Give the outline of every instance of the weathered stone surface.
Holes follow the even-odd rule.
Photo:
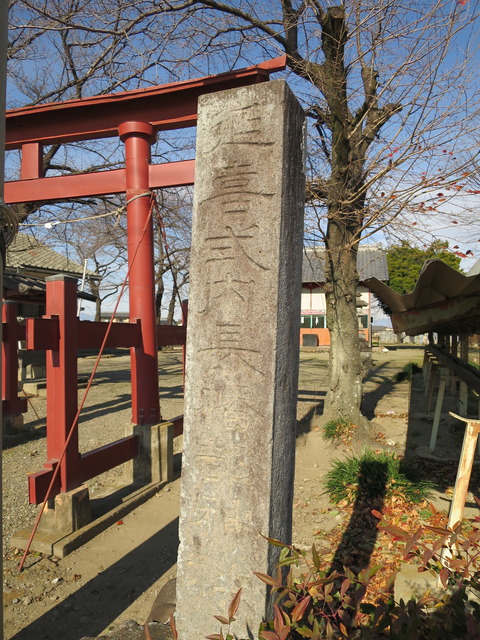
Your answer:
[[[199,639],[219,630],[214,614],[226,615],[229,602],[240,587],[242,591],[241,605],[231,630],[240,638],[254,637],[268,606],[265,585],[252,574],[272,570],[278,548],[269,546],[262,535],[290,541],[295,445],[295,409],[298,356],[304,189],[303,137],[304,114],[284,81],[273,82],[205,96],[200,99],[197,140],[195,196],[190,282],[185,421],[176,617],[180,640]]]

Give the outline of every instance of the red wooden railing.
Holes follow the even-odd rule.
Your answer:
[[[98,349],[104,340],[109,323],[82,321],[77,318],[77,285],[75,279],[64,276],[55,276],[47,280],[46,316],[39,318],[27,318],[25,328],[17,323],[16,304],[5,304],[3,308],[3,402],[10,414],[26,412],[26,401],[18,397],[17,384],[18,369],[17,344],[18,339],[26,339],[26,350],[46,350],[47,400],[47,458],[43,469],[28,476],[29,502],[39,504],[44,500],[55,468],[61,456],[78,409],[77,368],[77,354],[79,349],[91,348]],[[134,435],[126,437],[81,455],[78,445],[78,425],[75,425],[73,434],[70,438],[65,455],[60,464],[60,471],[49,497],[74,489],[84,482],[137,456],[138,448],[138,436]],[[105,347],[129,347],[141,350],[141,322],[112,323]],[[158,325],[156,329],[158,346],[184,345],[186,338],[186,326],[173,326]],[[182,432],[183,420],[182,416],[174,419],[174,435]],[[158,385],[158,376],[153,384]]]

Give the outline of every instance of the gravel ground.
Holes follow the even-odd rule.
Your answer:
[[[27,474],[40,471],[46,458],[46,430],[45,426],[46,398],[32,397],[29,401],[29,411],[24,417],[25,431],[17,436],[4,437],[3,448],[3,547],[6,576],[13,556],[9,541],[13,533],[26,527],[32,527],[37,514],[37,507],[28,503]],[[106,354],[102,359],[79,422],[79,433],[80,451],[85,452],[121,438],[129,433],[131,416],[130,397],[130,359],[124,350],[122,355],[110,356]],[[182,368],[182,355],[180,350],[160,352],[159,376],[162,417],[167,420],[183,413]],[[107,487],[124,482],[126,472],[123,465],[88,481],[90,497],[94,497]],[[84,378],[91,373],[95,359],[92,355],[78,359],[78,373]],[[80,387],[78,396],[80,402],[85,391]]]

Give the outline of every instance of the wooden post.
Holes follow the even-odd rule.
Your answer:
[[[451,338],[451,354],[456,357],[458,356],[459,336],[457,335],[452,335]]]
[[[428,414],[430,413],[435,385],[435,380],[438,369],[438,361],[432,358],[431,363],[429,369],[428,378],[426,388],[427,402],[426,413]]]
[[[423,370],[423,376],[425,388],[425,395],[427,395],[428,385],[431,370],[432,366],[432,356],[426,349],[424,353]]]
[[[450,529],[463,518],[465,504],[468,491],[477,441],[480,430],[480,421],[464,418],[451,412],[450,415],[467,424],[456,478],[454,491],[450,511],[448,525]]]
[[[438,429],[440,420],[445,390],[447,378],[448,378],[448,371],[444,368],[440,368],[440,380],[438,393],[434,416],[430,441],[429,448],[432,453],[435,448],[438,433]]]
[[[469,354],[469,336],[466,334],[462,334],[460,337],[460,359],[465,363],[463,364],[468,364]]]
[[[68,276],[56,275],[46,278],[46,317],[58,318],[59,326],[59,338],[56,348],[46,351],[47,387],[47,462],[44,466],[52,469],[61,456],[77,412],[77,335],[78,323],[76,310],[77,296],[77,280]],[[79,473],[78,425],[77,423],[61,464],[60,479],[61,492],[66,492],[77,488],[81,484]]]

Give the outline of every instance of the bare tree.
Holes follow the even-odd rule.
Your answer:
[[[95,313],[95,320],[99,322],[103,302],[117,293],[125,276],[127,258],[125,244],[126,235],[124,206],[118,197],[90,206],[84,205],[80,208],[77,203],[59,203],[50,210],[50,219],[40,213],[31,214],[25,226],[48,246],[58,248],[70,258],[83,264],[87,260],[88,271],[96,275],[87,277],[86,282],[92,294],[96,296]]]
[[[202,55],[228,51],[232,60],[253,60],[260,55],[286,53],[291,82],[310,116],[310,178],[307,195],[310,216],[314,216],[314,238],[321,238],[326,248],[326,275],[327,321],[331,337],[327,417],[344,417],[355,422],[363,422],[360,411],[362,393],[356,301],[357,278],[356,259],[359,241],[386,230],[415,229],[417,218],[434,215],[440,220],[443,202],[462,190],[472,170],[471,163],[477,137],[479,102],[475,92],[478,65],[475,36],[478,2],[455,3],[439,0],[414,6],[402,0],[351,0],[335,6],[328,2],[279,0],[268,4],[198,0],[161,3],[166,12],[178,11],[182,17],[177,33],[195,35],[192,59],[198,63]]]
[[[170,282],[171,292],[168,304],[167,323],[172,325],[179,294],[189,281],[189,261],[191,237],[191,224],[192,194],[190,189],[164,189],[157,194],[157,207],[155,219],[155,278],[156,290],[155,299],[157,322],[161,321],[166,285],[165,281],[168,276]]]
[[[326,415],[361,422],[361,370],[359,354],[356,301],[357,274],[356,257],[359,242],[380,233],[414,232],[427,220],[434,232],[444,214],[451,224],[461,222],[460,212],[453,217],[447,200],[466,192],[478,141],[478,73],[477,40],[478,0],[435,0],[413,4],[402,0],[346,0],[335,5],[325,0],[273,0],[267,4],[243,0],[164,0],[131,2],[126,0],[16,0],[12,1],[11,78],[17,89],[12,99],[32,103],[121,89],[212,72],[286,53],[291,85],[303,102],[310,122],[308,205],[307,216],[309,241],[325,243],[327,320],[331,335],[329,387]]]

